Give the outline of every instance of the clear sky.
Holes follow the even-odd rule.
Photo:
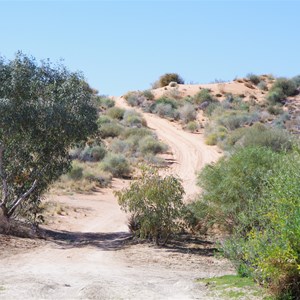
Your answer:
[[[145,90],[161,75],[168,72],[178,72],[187,83],[208,83],[216,79],[231,80],[237,76],[244,76],[249,73],[261,74],[270,72],[276,76],[292,76],[300,74],[300,25],[299,21],[300,1],[256,1],[252,0],[228,1],[170,1],[142,1],[82,1],[0,1],[0,55],[11,59],[18,50],[35,57],[39,60],[49,58],[53,63],[62,58],[66,66],[73,71],[81,70],[92,87],[98,90],[100,94],[113,95],[120,95],[129,90]]]

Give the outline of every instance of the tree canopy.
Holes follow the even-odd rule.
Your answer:
[[[95,93],[84,80],[82,74],[69,72],[62,64],[54,65],[48,61],[37,63],[35,59],[19,52],[11,62],[0,57],[0,197],[0,205],[3,215],[7,218],[28,212],[31,216],[35,211],[41,196],[52,182],[59,178],[62,174],[68,171],[71,163],[68,151],[75,144],[85,141],[88,135],[93,134],[97,129],[96,121],[97,117],[97,111],[94,105]]]

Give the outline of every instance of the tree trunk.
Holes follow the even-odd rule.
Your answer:
[[[1,207],[0,208],[0,233],[8,233],[10,225],[9,227],[9,220],[7,216],[7,212],[4,206],[3,206]]]

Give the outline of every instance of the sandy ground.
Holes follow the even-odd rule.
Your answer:
[[[204,241],[195,241],[178,243],[166,248],[159,248],[145,244],[135,245],[129,242],[130,236],[126,227],[127,218],[118,205],[111,189],[102,189],[101,192],[90,195],[51,196],[50,200],[57,201],[66,207],[65,213],[58,215],[48,223],[47,228],[51,237],[50,241],[36,242],[14,239],[10,240],[18,247],[9,253],[5,245],[1,248],[0,261],[0,299],[208,299],[206,287],[202,284],[196,282],[196,278],[217,276],[234,273],[232,266],[225,260],[214,258],[212,245]],[[205,145],[202,136],[185,132],[170,122],[149,114],[145,114],[148,125],[155,130],[160,138],[169,144],[175,162],[170,169],[172,173],[177,174],[183,181],[187,199],[193,196],[198,190],[195,184],[195,172],[202,168],[204,164],[216,160],[220,155],[216,149]],[[121,189],[129,183],[121,180],[113,180],[113,190]],[[118,105],[126,105],[120,97]],[[22,243],[28,243],[28,247],[21,247]]]

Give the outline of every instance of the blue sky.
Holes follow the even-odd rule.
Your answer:
[[[0,1],[0,55],[10,59],[20,50],[39,59],[48,58],[54,62],[64,58],[64,64],[72,71],[81,70],[88,82],[102,94],[113,95],[120,95],[129,90],[145,90],[161,75],[168,72],[178,72],[187,82],[200,83],[212,82],[216,79],[231,80],[237,76],[244,76],[248,73],[271,73],[277,76],[292,76],[300,74],[300,56],[299,21],[300,1],[242,1],[167,1],[66,1]]]

